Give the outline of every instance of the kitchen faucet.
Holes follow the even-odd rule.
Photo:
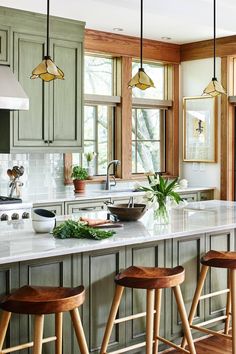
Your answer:
[[[113,180],[114,180],[114,184],[111,184],[110,182],[109,173],[109,169],[112,164],[116,167],[120,165],[120,161],[118,160],[113,160],[109,162],[107,166],[106,182],[105,186],[105,190],[110,190],[111,185],[112,186],[115,186],[116,185],[116,181],[114,176],[112,176]]]

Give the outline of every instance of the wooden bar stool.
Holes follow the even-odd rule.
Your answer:
[[[216,335],[225,338],[232,339],[232,353],[236,354],[236,252],[222,252],[211,250],[204,255],[201,259],[202,266],[198,282],[193,299],[189,315],[189,323],[191,328],[204,332],[204,333]],[[219,295],[223,294],[227,292],[226,314],[204,322],[199,323],[196,325],[192,324],[197,308],[199,301]],[[213,293],[206,294],[201,296],[202,291],[209,267],[224,268],[228,269],[229,272],[228,277],[228,289],[224,289]],[[224,333],[220,333],[209,329],[204,327],[204,326],[221,320],[225,320],[225,324]],[[230,320],[230,315],[232,315],[232,336],[228,334],[229,330]],[[186,338],[183,338],[181,346],[184,348],[186,344]]]
[[[188,321],[180,288],[180,284],[184,281],[185,275],[184,268],[180,266],[172,268],[140,267],[132,266],[123,271],[115,277],[116,289],[109,316],[105,331],[100,354],[106,354],[109,341],[114,324],[124,322],[129,320],[146,316],[146,341],[141,343],[124,348],[110,353],[124,353],[142,347],[146,345],[146,354],[158,354],[158,342],[159,340],[168,345],[185,353],[196,354],[196,353]],[[161,302],[162,288],[172,288],[175,296],[184,331],[188,342],[189,350],[186,350],[167,340],[159,336]],[[124,287],[143,289],[146,289],[146,313],[132,315],[124,318],[116,319],[117,313],[123,292]]]
[[[85,299],[85,291],[83,285],[75,288],[51,287],[24,286],[2,299],[0,303],[0,308],[3,310],[0,323],[0,352],[3,354],[31,347],[33,347],[33,354],[42,354],[42,344],[48,342],[55,341],[55,354],[62,354],[62,334],[63,312],[71,311],[70,312],[73,325],[77,338],[80,350],[82,354],[89,354],[84,333],[78,309],[79,306],[82,305]],[[13,313],[35,315],[34,324],[34,341],[32,342],[21,344],[10,348],[2,349],[11,315]],[[55,336],[53,337],[43,338],[44,314],[55,314]]]

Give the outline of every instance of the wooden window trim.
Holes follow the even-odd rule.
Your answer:
[[[117,179],[122,181],[129,180],[143,179],[146,177],[142,174],[132,174],[132,121],[130,118],[132,115],[132,105],[136,102],[140,104],[142,99],[132,99],[132,91],[128,88],[127,83],[132,78],[132,60],[139,55],[137,49],[139,45],[139,41],[133,37],[122,36],[118,35],[106,34],[102,37],[102,32],[86,30],[85,49],[93,54],[95,52],[101,55],[106,54],[114,54],[118,57],[116,61],[116,66],[117,77],[121,76],[121,81],[117,86],[116,96],[109,96],[111,101],[113,99],[117,101],[110,104],[116,104],[116,112],[115,123],[116,137],[120,137],[115,139],[115,157],[121,161],[121,165],[117,170]],[[145,48],[145,60],[164,62],[166,61],[172,64],[166,64],[165,78],[168,83],[166,86],[165,100],[149,100],[149,105],[163,108],[163,105],[168,108],[166,118],[168,124],[166,124],[166,177],[175,177],[179,175],[179,76],[179,51],[180,47],[176,45],[167,45],[160,42],[147,40]],[[64,162],[65,184],[72,184],[71,176],[72,154],[64,154]],[[104,182],[104,176],[95,176],[89,183],[95,183]],[[160,50],[161,48],[169,51],[164,58]],[[128,50],[124,56],[124,46],[132,48],[131,52]],[[157,46],[155,51],[153,47],[155,42]],[[102,103],[97,96],[98,103]],[[130,140],[130,144],[126,143]],[[111,45],[111,38],[112,40],[112,48]],[[107,47],[109,40],[110,44]]]

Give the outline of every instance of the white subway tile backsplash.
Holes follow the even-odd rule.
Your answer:
[[[0,195],[8,195],[8,188],[9,178],[7,174],[7,169],[11,169],[15,165],[23,165],[25,169],[24,175],[21,177],[21,181],[25,184],[22,188],[22,195],[25,196],[33,194],[42,193],[49,193],[53,190],[56,192],[64,191],[65,188],[63,183],[64,181],[63,154],[49,154],[32,153],[28,154],[0,154]]]

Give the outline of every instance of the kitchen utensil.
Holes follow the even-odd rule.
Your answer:
[[[35,232],[38,233],[50,233],[53,229],[55,226],[56,222],[55,218],[53,219],[48,218],[45,220],[39,220],[41,221],[36,220],[32,220],[32,226]]]
[[[147,209],[145,204],[139,204],[135,203],[134,202],[133,207],[128,207],[128,205],[126,204],[114,204],[116,205],[107,204],[107,207],[110,212],[118,217],[119,220],[124,221],[135,221],[141,218],[145,213]]]
[[[12,170],[10,169],[8,169],[7,172],[7,174],[11,180],[13,177]]]

